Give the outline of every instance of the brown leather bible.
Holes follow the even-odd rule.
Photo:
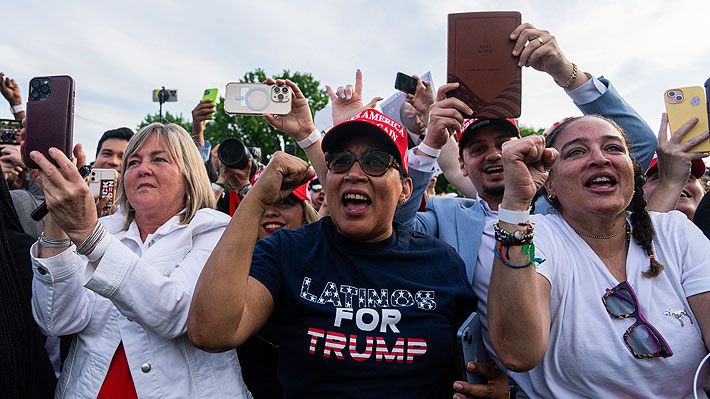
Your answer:
[[[517,66],[518,59],[512,55],[514,41],[510,40],[510,33],[521,24],[521,14],[517,12],[473,12],[448,14],[448,54],[447,83],[458,82],[460,85],[458,89],[447,93],[447,97],[457,97],[474,110],[473,116],[479,118],[518,118],[521,113],[521,68]]]

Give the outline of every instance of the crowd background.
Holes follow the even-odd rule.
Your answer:
[[[32,75],[70,73],[77,81],[76,100],[75,142],[85,143],[89,161],[95,152],[95,134],[123,125],[134,129],[146,115],[156,113],[159,105],[150,101],[151,90],[162,87],[179,89],[179,102],[165,104],[163,109],[190,119],[190,113],[205,88],[218,87],[222,95],[226,82],[239,80],[245,73],[261,67],[269,76],[287,69],[311,74],[322,84],[341,81],[343,76],[351,76],[354,65],[362,68],[367,80],[364,95],[366,101],[378,96],[386,98],[394,93],[393,84],[396,71],[420,75],[431,69],[435,88],[445,82],[446,60],[446,14],[476,10],[520,10],[524,20],[552,29],[567,57],[586,71],[600,71],[613,79],[621,94],[655,130],[664,109],[663,91],[672,87],[700,85],[709,77],[705,67],[710,48],[705,27],[710,4],[701,0],[669,4],[660,0],[622,3],[611,1],[586,2],[520,1],[430,1],[386,2],[365,1],[336,5],[326,1],[241,3],[217,2],[208,6],[184,1],[171,4],[133,1],[100,7],[86,1],[67,1],[60,6],[30,2],[16,2],[3,7],[10,19],[0,27],[3,39],[0,49],[5,57],[4,72],[18,81],[24,92]],[[564,115],[577,115],[576,109],[547,76],[524,69],[521,125],[545,128]],[[242,39],[241,32],[259,32],[258,38]],[[6,108],[0,108],[0,117],[13,118]],[[53,15],[51,19],[36,20],[42,14]]]

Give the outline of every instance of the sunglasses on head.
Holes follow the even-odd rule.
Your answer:
[[[610,289],[608,289],[602,300],[610,316],[620,319],[631,317],[635,318],[636,322],[629,327],[624,334],[624,342],[635,358],[642,359],[661,357],[665,358],[673,355],[672,351],[665,340],[657,330],[641,315],[637,298],[631,286],[625,281]]]
[[[380,151],[374,151],[368,152],[358,157],[347,151],[335,153],[328,153],[325,158],[328,169],[334,173],[344,173],[349,170],[357,160],[363,172],[370,176],[376,177],[384,175],[391,166],[396,166],[395,157],[388,153]]]

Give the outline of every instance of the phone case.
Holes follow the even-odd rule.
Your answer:
[[[686,133],[682,140],[684,142],[699,135],[708,129],[708,118],[705,93],[702,87],[696,86],[666,90],[664,96],[671,132],[675,132],[679,128],[686,122],[693,117],[698,117],[699,121],[690,131]],[[707,139],[692,148],[690,152],[706,152],[710,151],[710,139]]]
[[[400,72],[398,72],[396,76],[395,84],[394,88],[405,93],[412,94],[416,93],[417,80],[410,76]]]
[[[103,197],[109,194],[111,198],[103,209],[104,212],[108,212],[113,206],[115,195],[115,191],[117,188],[118,183],[117,181],[119,176],[117,171],[113,169],[93,169],[91,172],[89,185],[91,193]]]
[[[217,100],[218,93],[218,89],[217,88],[214,88],[210,89],[205,89],[202,99],[203,101],[206,100],[210,100],[214,103],[216,104]],[[211,113],[210,116],[214,116],[215,113]]]
[[[29,157],[29,153],[35,150],[40,152],[49,160],[56,164],[47,151],[51,147],[55,147],[63,151],[66,156],[71,159],[72,155],[74,102],[74,80],[69,76],[34,77],[30,82],[30,95],[28,99],[26,110],[26,131],[23,155],[23,160],[28,168],[38,168],[37,164]],[[50,90],[45,99],[34,99],[32,93],[37,90],[32,88],[34,81],[50,82]]]
[[[457,341],[461,344],[464,357],[464,368],[466,371],[467,382],[473,384],[484,384],[488,381],[481,375],[469,372],[466,368],[466,364],[471,361],[475,362],[486,363],[486,351],[483,339],[480,318],[477,312],[473,312],[458,330],[457,335]]]
[[[447,83],[459,82],[459,89],[448,92],[446,97],[456,97],[473,109],[475,118],[518,118],[521,113],[521,68],[517,66],[518,59],[512,55],[514,43],[508,36],[521,22],[521,14],[517,12],[474,12],[452,14],[448,14],[448,34]]]
[[[231,114],[254,115],[272,114],[275,115],[285,115],[291,112],[292,92],[289,86],[269,85],[258,83],[237,83],[233,82],[227,84],[225,92],[225,99],[224,108],[226,113]]]

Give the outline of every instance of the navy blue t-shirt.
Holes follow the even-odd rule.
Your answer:
[[[466,279],[464,263],[452,248],[443,242],[394,223],[392,236],[382,242],[366,243],[351,240],[339,234],[331,219],[327,217],[295,230],[281,230],[256,243],[250,274],[266,286],[273,296],[275,308],[268,324],[279,349],[279,375],[287,397],[331,398],[342,397],[372,398],[378,397],[439,398],[448,392],[453,382],[451,372],[454,362],[455,335],[459,326],[475,308],[475,300],[470,283]]]

